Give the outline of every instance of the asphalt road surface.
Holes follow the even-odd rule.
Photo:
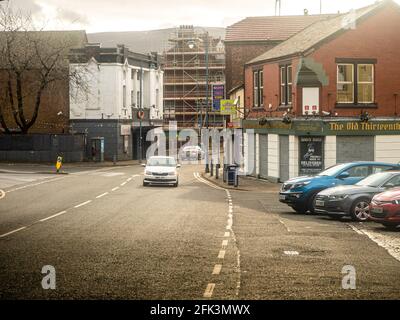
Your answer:
[[[279,203],[275,192],[243,192],[222,189],[203,179],[198,173],[203,169],[199,166],[181,167],[179,187],[142,187],[142,168],[137,166],[87,169],[83,168],[74,169],[67,175],[35,173],[35,167],[0,172],[0,245],[0,299],[237,299],[377,299],[400,299],[400,233],[386,230],[373,223],[358,224],[344,221],[335,221],[322,217],[295,214]],[[356,288],[346,290],[342,288],[343,266],[352,266],[356,273]],[[53,266],[55,270],[56,288],[47,290],[42,288],[43,266]]]

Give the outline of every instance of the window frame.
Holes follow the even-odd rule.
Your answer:
[[[375,100],[376,95],[375,92],[375,73],[377,61],[376,59],[336,59],[337,76],[336,81],[336,107],[377,107]],[[348,102],[338,101],[338,84],[352,84],[353,93],[353,97],[352,102]],[[359,84],[368,84],[372,85],[372,100],[367,102],[365,101],[360,101],[359,92]],[[339,65],[352,65],[352,82],[344,81],[339,81]],[[366,66],[372,66],[372,81],[359,81],[359,66]]]
[[[293,102],[292,96],[293,90],[293,68],[291,63],[286,63],[288,64],[283,64],[279,66],[279,98],[280,106],[291,106]],[[291,82],[288,82],[288,78],[289,73],[291,76]],[[291,86],[291,91],[289,94],[289,86]]]
[[[263,108],[264,106],[264,89],[263,70],[261,69],[256,69],[258,70],[253,70],[253,107],[256,108]]]

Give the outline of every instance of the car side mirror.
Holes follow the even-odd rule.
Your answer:
[[[343,172],[337,177],[340,179],[344,179],[350,177],[350,174],[347,172]]]
[[[144,163],[141,164],[142,167],[146,167],[146,164]]]
[[[396,186],[392,183],[388,183],[384,185],[385,190],[386,189],[390,189],[395,187]]]
[[[179,168],[181,167],[181,164],[177,164],[176,167]]]

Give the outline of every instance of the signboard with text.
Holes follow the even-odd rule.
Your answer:
[[[233,100],[221,100],[220,107],[220,111],[221,115],[227,115],[236,114],[237,110],[236,111],[235,101]]]
[[[219,112],[220,111],[221,103],[221,99],[222,101],[225,97],[225,86],[220,84],[214,84],[212,87],[212,95],[213,111],[215,111]]]
[[[317,174],[323,170],[323,137],[299,137],[299,143],[300,157],[299,161],[300,167],[300,174],[311,175]]]

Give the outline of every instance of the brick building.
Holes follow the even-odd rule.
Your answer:
[[[244,67],[245,63],[264,53],[308,26],[317,21],[331,17],[333,15],[305,15],[301,16],[272,16],[250,17],[244,19],[228,27],[226,31],[225,43],[226,63],[226,90],[229,92],[236,87],[243,85],[244,71]]]
[[[400,26],[400,7],[392,0],[385,0],[349,13],[316,22],[279,45],[247,63],[245,71],[245,106],[250,115],[242,122],[245,130],[254,129],[256,133],[254,157],[256,164],[253,174],[265,178],[282,181],[300,174],[311,174],[337,163],[360,160],[372,160],[396,163],[400,161],[400,120],[399,116],[400,74],[400,45],[398,33]],[[313,155],[310,161],[304,161],[304,157],[311,152]]]

